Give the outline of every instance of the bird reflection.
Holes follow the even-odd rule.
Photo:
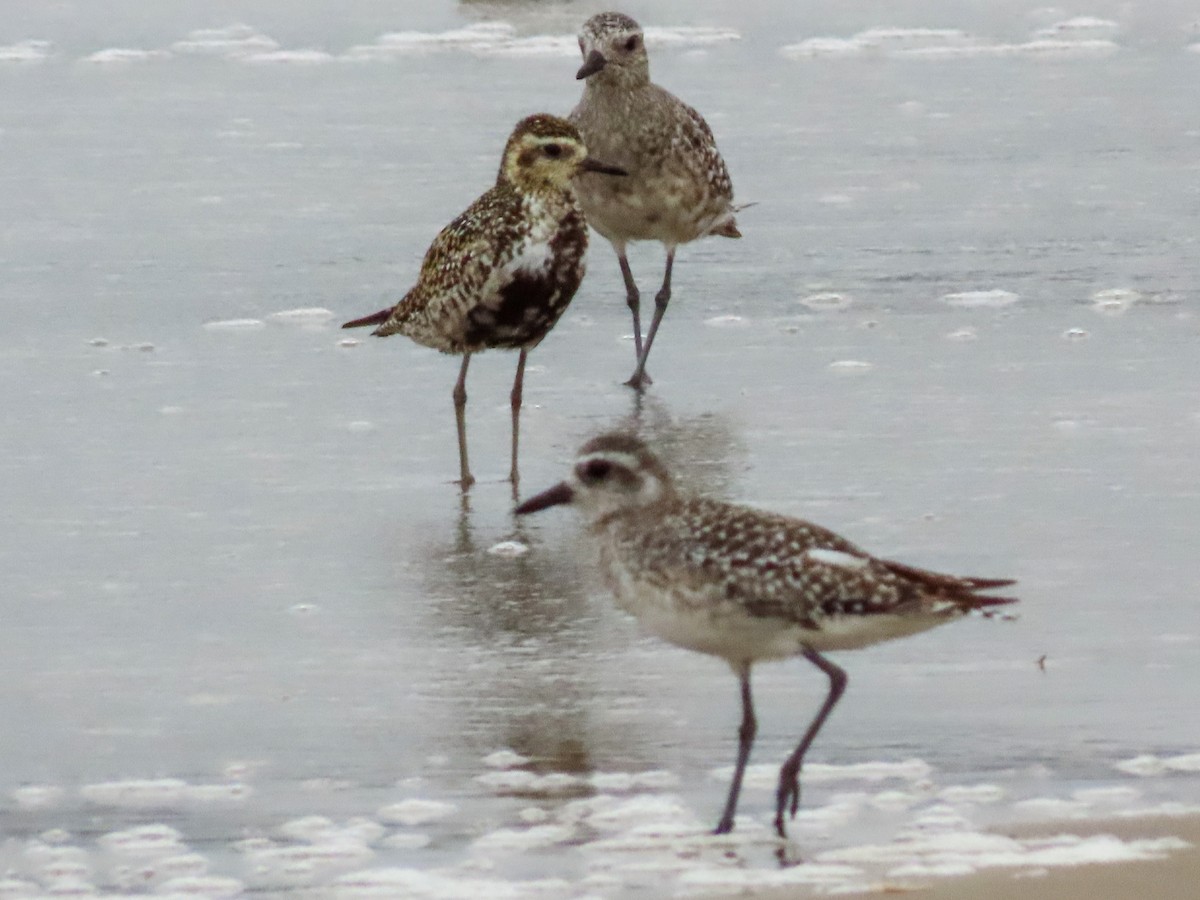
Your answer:
[[[726,416],[718,413],[704,413],[688,418],[679,418],[673,415],[667,405],[659,399],[638,394],[634,399],[631,413],[611,430],[623,430],[635,434],[653,446],[671,471],[678,472],[688,491],[707,496],[727,497],[735,492],[736,477],[746,466],[747,448]]]
[[[585,774],[594,769],[589,738],[591,712],[602,704],[597,692],[604,679],[596,670],[606,664],[589,650],[596,618],[589,605],[584,582],[577,568],[560,554],[521,553],[530,543],[524,526],[513,522],[507,502],[488,512],[498,514],[509,533],[502,539],[478,537],[472,496],[463,494],[449,539],[427,543],[417,554],[426,593],[440,599],[436,605],[437,627],[443,639],[467,645],[464,657],[475,661],[468,669],[454,674],[458,679],[470,679],[469,689],[458,692],[465,704],[460,719],[464,727],[463,739],[477,745],[480,756],[504,747],[529,758],[534,771]]]
[[[457,668],[444,677],[461,682],[461,688],[450,693],[462,704],[455,717],[462,729],[460,739],[482,756],[505,747],[530,758],[532,770],[580,775],[621,767],[633,770],[662,767],[662,755],[638,725],[653,703],[653,690],[642,691],[627,678],[614,677],[636,631],[608,601],[589,564],[586,542],[555,550],[540,544],[587,541],[574,530],[562,536],[512,518],[510,505],[495,494],[459,494],[449,531],[436,532],[410,554],[425,595],[430,598],[434,640],[462,651],[453,653]],[[728,493],[740,467],[730,464],[746,455],[731,423],[719,414],[676,419],[666,405],[652,398],[637,398],[630,414],[615,424],[651,439],[686,476],[689,490],[720,494]],[[629,715],[612,715],[618,705]]]

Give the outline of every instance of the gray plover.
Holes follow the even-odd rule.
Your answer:
[[[579,196],[590,225],[610,241],[618,257],[633,321],[637,365],[627,384],[640,391],[650,380],[645,371],[646,361],[671,295],[671,275],[677,246],[710,235],[738,238],[731,179],[708,124],[696,110],[651,81],[642,28],[631,17],[609,11],[593,16],[583,26],[578,41],[584,60],[576,78],[586,80],[582,98],[570,115],[592,152],[629,172],[629,177],[616,182],[582,174],[578,180]],[[625,253],[628,242],[653,239],[665,245],[666,261],[664,281],[655,299],[655,311],[643,344],[641,331],[640,295]]]
[[[979,592],[1014,584],[1011,580],[950,576],[875,557],[819,525],[773,513],[678,493],[662,463],[636,437],[607,433],[584,444],[568,479],[516,507],[518,516],[563,503],[578,506],[598,547],[601,567],[620,607],[635,616],[648,631],[679,646],[724,658],[739,678],[742,712],[735,769],[717,834],[732,831],[740,787],[757,728],[749,677],[753,663],[801,655],[829,676],[830,690],[797,747],[781,767],[776,797],[775,830],[785,838],[785,811],[795,815],[800,799],[799,777],[804,755],[847,685],[846,673],[822,655],[825,651],[849,650],[923,631],[973,611],[1017,601]]]
[[[402,334],[427,347],[464,357],[453,393],[459,444],[461,484],[465,489],[475,481],[469,470],[465,427],[466,377],[471,354],[490,348],[520,349],[511,395],[512,429],[510,481],[517,483],[519,418],[527,354],[544,339],[570,303],[584,275],[587,228],[572,182],[581,171],[624,176],[624,171],[590,157],[577,128],[564,119],[539,113],[519,121],[506,143],[496,183],[440,232],[426,252],[417,282],[395,306],[343,324],[343,329],[376,324],[374,336]]]

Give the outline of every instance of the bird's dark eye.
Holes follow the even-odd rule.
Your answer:
[[[590,461],[584,465],[581,474],[584,480],[590,482],[602,480],[610,474],[613,465],[608,461],[596,459]]]
[[[556,143],[545,144],[543,148],[545,155],[546,155],[552,158],[557,158],[561,156],[563,151],[562,146]]]
[[[638,38],[635,34],[626,40],[624,47],[625,51],[631,52],[637,48],[638,44]]]

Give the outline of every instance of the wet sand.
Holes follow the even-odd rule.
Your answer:
[[[1127,862],[1100,863],[1050,868],[996,868],[959,878],[931,879],[927,881],[881,881],[872,892],[841,895],[848,897],[870,897],[895,893],[931,900],[1000,900],[1011,897],[1023,900],[1125,900],[1136,897],[1145,900],[1193,900],[1200,895],[1200,816],[1160,816],[1144,818],[1124,818],[1063,822],[1003,829],[1001,833],[1022,839],[1067,834],[1085,837],[1110,834],[1124,841],[1171,837],[1181,838],[1192,846],[1169,852],[1161,859]],[[782,891],[764,896],[783,900],[796,894]]]

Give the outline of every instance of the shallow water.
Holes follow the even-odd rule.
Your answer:
[[[737,839],[705,841],[722,803],[738,718],[735,683],[722,664],[643,638],[591,578],[572,516],[557,511],[515,524],[506,473],[511,355],[485,354],[472,363],[468,413],[473,465],[482,482],[459,498],[450,395],[457,363],[398,339],[379,342],[335,324],[393,301],[411,281],[430,237],[491,181],[503,139],[521,114],[575,103],[574,58],[556,49],[588,11],[556,6],[394,8],[357,2],[334,22],[266,5],[248,28],[198,36],[254,14],[192,5],[150,14],[127,3],[102,19],[25,11],[0,33],[0,171],[6,214],[0,249],[8,340],[0,343],[4,504],[0,820],[4,870],[46,890],[82,883],[104,891],[326,891],[331,894],[574,896],[727,889],[730,860],[770,880],[770,779],[820,700],[824,679],[800,661],[756,671],[760,733]],[[935,3],[852,20],[673,5],[629,11],[668,30],[653,53],[654,75],[706,113],[735,177],[745,238],[684,247],[644,403],[620,385],[633,359],[615,259],[598,239],[576,304],[530,361],[523,426],[523,494],[557,481],[583,438],[634,419],[691,488],[821,521],[880,554],[950,571],[1019,578],[1019,619],[968,622],[839,658],[851,687],[813,750],[811,767],[796,839],[817,887],[861,883],[897,867],[844,852],[911,830],[949,836],[1010,819],[1121,811],[1200,801],[1194,687],[1200,677],[1194,459],[1199,445],[1196,207],[1200,54],[1184,17],[1113,17],[1112,48],[1081,53],[975,52],[934,59],[870,47],[833,58],[779,52],[812,37],[849,38],[871,26],[962,28],[977,46],[1018,45],[1055,21],[1016,3],[974,21]],[[439,36],[483,19],[515,25],[439,51],[399,49],[379,36],[408,28]],[[645,246],[632,259],[648,297],[660,276],[661,252]],[[166,52],[120,63],[87,60],[113,48]],[[488,550],[513,539],[529,550],[516,557]]]

